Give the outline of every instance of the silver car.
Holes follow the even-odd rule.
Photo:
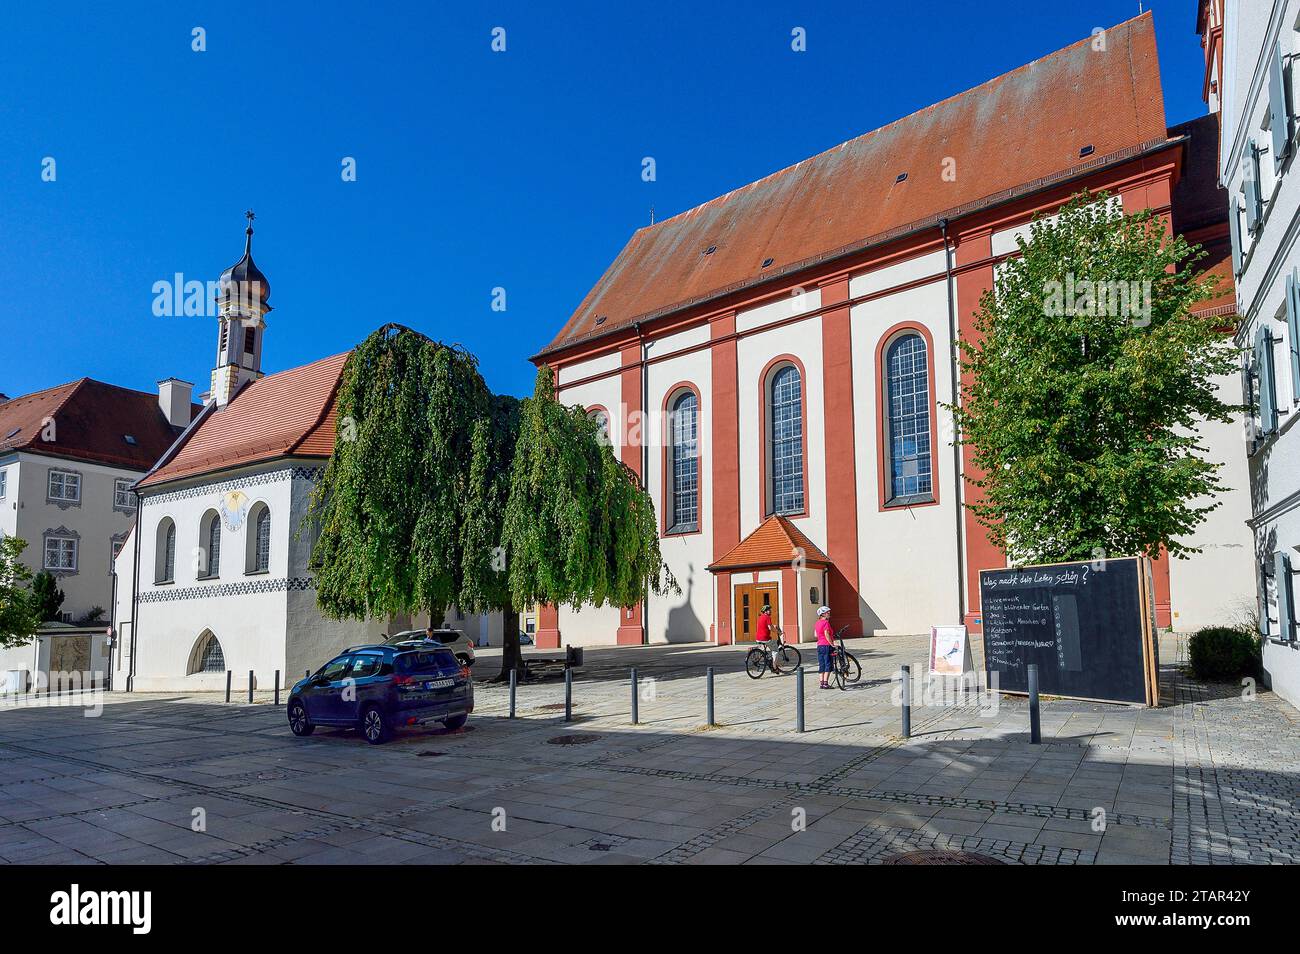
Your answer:
[[[418,646],[431,641],[452,650],[457,659],[465,666],[472,666],[475,661],[474,644],[463,631],[447,628],[438,628],[430,631],[419,629],[404,631],[388,636],[383,643],[390,646],[403,645]]]

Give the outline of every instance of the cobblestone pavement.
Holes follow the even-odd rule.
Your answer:
[[[1266,691],[1245,699],[1240,687],[1197,685],[1179,673],[1183,641],[1163,639],[1163,708],[1143,709],[1061,700],[1043,701],[1041,745],[1030,745],[1024,700],[969,695],[940,701],[916,687],[912,739],[901,739],[892,676],[903,663],[924,670],[924,639],[878,638],[849,643],[863,663],[863,679],[847,691],[819,691],[813,674],[806,675],[806,733],[794,732],[795,675],[745,677],[742,649],[689,646],[591,650],[574,686],[575,721],[563,722],[563,685],[555,681],[520,686],[518,719],[507,719],[507,691],[483,684],[467,731],[409,730],[382,748],[367,745],[353,733],[327,729],[297,740],[264,694],[252,705],[195,696],[110,694],[97,718],[74,706],[0,708],[0,860],[9,863],[487,863],[828,864],[877,863],[918,850],[964,851],[1015,864],[1300,862],[1300,737],[1297,712]],[[704,666],[715,667],[717,727],[704,726]],[[629,666],[641,672],[640,725],[630,725]]]

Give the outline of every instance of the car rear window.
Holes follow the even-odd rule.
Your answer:
[[[438,672],[458,667],[454,654],[450,651],[445,649],[431,649],[402,653],[396,657],[394,663],[396,671],[401,674],[431,672]]]

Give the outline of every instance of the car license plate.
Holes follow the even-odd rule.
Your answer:
[[[453,679],[447,678],[449,679],[443,679],[425,682],[423,686],[425,690],[432,689],[439,689],[451,687],[454,683]]]

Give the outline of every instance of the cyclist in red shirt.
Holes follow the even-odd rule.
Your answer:
[[[779,673],[777,662],[771,648],[772,628],[771,608],[769,604],[764,604],[756,622],[755,636],[756,642],[762,645],[768,656],[769,662],[774,673]]]

